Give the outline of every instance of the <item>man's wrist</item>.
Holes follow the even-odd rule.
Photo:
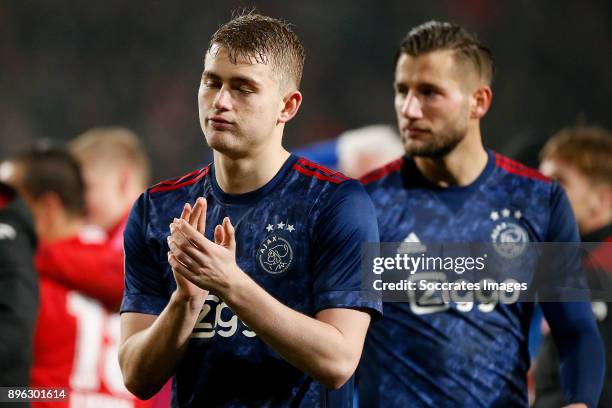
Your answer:
[[[237,265],[235,265],[235,269],[231,275],[231,279],[221,288],[216,291],[223,300],[229,305],[239,303],[242,295],[243,295],[251,280],[247,274]]]
[[[181,292],[178,288],[172,293],[171,297],[170,302],[180,306],[185,306],[190,308],[201,309],[203,303],[205,299],[208,294],[208,291],[204,291],[202,294],[196,295],[192,295]]]

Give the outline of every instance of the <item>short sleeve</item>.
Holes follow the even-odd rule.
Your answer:
[[[588,286],[584,272],[582,254],[578,229],[573,212],[565,192],[557,182],[553,182],[550,200],[550,220],[546,240],[540,247],[540,262],[538,274],[538,297],[540,301],[548,302],[565,301],[584,301],[589,299],[589,293]]]
[[[355,180],[343,182],[334,193],[316,221],[313,234],[314,256],[314,284],[313,291],[315,312],[329,308],[367,308],[374,317],[379,317],[382,313],[382,304],[380,294],[374,291],[362,291],[361,249],[362,243],[375,243],[379,241],[377,221],[374,208],[369,197],[361,185]]]
[[[169,301],[168,291],[165,285],[161,265],[158,259],[158,255],[152,250],[151,245],[146,233],[148,221],[148,193],[143,193],[135,203],[129,215],[124,234],[125,272],[125,289],[120,312],[132,312],[159,315]]]
[[[557,182],[553,182],[550,205],[550,219],[548,231],[547,242],[580,242],[580,237],[576,221],[569,201],[563,189]]]

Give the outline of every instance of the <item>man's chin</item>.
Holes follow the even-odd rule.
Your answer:
[[[407,155],[414,157],[420,157],[437,159],[446,156],[456,148],[464,138],[462,134],[457,132],[453,135],[430,135],[428,139],[417,137],[409,137],[403,136],[402,141]]]
[[[445,156],[449,153],[455,148],[457,144],[449,144],[441,146],[437,146],[429,144],[413,143],[409,142],[403,144],[407,155],[414,157],[432,158],[437,159]]]
[[[215,151],[231,158],[236,159],[244,157],[247,149],[240,143],[234,135],[225,135],[228,137],[216,137],[222,135],[216,135],[213,137],[207,137],[207,142],[210,148]]]
[[[237,137],[232,133],[226,130],[207,129],[207,131],[205,134],[205,138],[207,143],[212,149],[219,150],[225,150],[233,145],[237,144]]]

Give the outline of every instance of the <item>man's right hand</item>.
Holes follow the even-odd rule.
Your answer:
[[[119,351],[119,361],[125,384],[129,391],[141,399],[147,399],[154,395],[168,380],[175,372],[188,346],[190,338],[208,292],[193,284],[178,273],[173,271],[177,287],[171,297],[170,301],[158,316],[142,313],[126,312],[121,315],[121,341]],[[180,217],[199,233],[204,234],[206,215],[206,199],[198,198],[193,206],[186,203]]]
[[[205,198],[201,197],[196,200],[193,209],[189,203],[185,204],[181,215],[181,219],[185,220],[192,226],[198,230],[201,234],[205,235],[206,219],[207,203]],[[197,286],[178,273],[173,268],[173,273],[177,286],[175,294],[179,299],[191,300],[203,303],[209,292]],[[168,257],[170,257],[172,253],[168,252]],[[172,238],[169,234],[168,239]]]

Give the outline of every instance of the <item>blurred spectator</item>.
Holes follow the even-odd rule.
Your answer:
[[[338,167],[341,172],[350,177],[354,178],[358,178],[374,170],[403,155],[404,150],[397,133],[393,127],[386,125],[371,125],[360,128],[346,131],[339,136],[337,145]]]
[[[541,169],[543,173],[558,180],[566,190],[574,211],[582,236],[588,238],[593,233],[610,226],[612,219],[612,135],[606,130],[595,127],[576,127],[563,130],[551,139],[544,147],[541,154]]]
[[[116,309],[121,298],[123,273],[121,254],[106,245],[104,232],[99,229],[85,226],[85,208],[84,185],[78,164],[66,151],[54,149],[36,150],[19,157],[16,162],[23,166],[23,175],[20,181],[20,190],[33,215],[40,244],[36,257],[40,289],[40,310],[36,326],[31,387],[64,387],[69,389],[70,400],[62,402],[43,402],[31,403],[35,407],[73,406],[77,407],[98,406],[137,407],[136,399],[125,389],[117,360],[117,346],[119,339],[119,320],[107,310]]]
[[[612,242],[612,135],[606,130],[596,127],[574,127],[563,130],[548,141],[541,152],[541,171],[548,176],[557,179],[566,191],[573,209],[584,242]],[[536,396],[535,406],[542,408],[562,406],[563,396],[560,387],[558,364],[558,352],[549,334],[545,339],[537,361],[535,370]],[[594,302],[593,307],[598,323],[602,338],[607,349],[607,372],[599,407],[612,407],[612,318],[610,314],[612,303]],[[592,272],[587,267],[587,276]],[[612,275],[607,277],[612,281]],[[608,250],[609,245],[603,249]]]
[[[33,263],[36,240],[32,219],[24,204],[18,197],[15,190],[0,181],[0,387],[29,386],[30,372],[32,361],[32,342],[38,306],[38,288],[36,272]],[[27,403],[19,406],[28,406]]]
[[[120,127],[102,127],[91,129],[80,135],[70,142],[70,149],[80,163],[86,187],[85,191],[87,215],[90,222],[103,228],[108,234],[113,246],[117,248],[122,248],[122,235],[130,208],[138,196],[146,189],[150,174],[150,166],[148,157],[136,134],[128,129]]]
[[[148,185],[150,174],[150,164],[147,154],[138,137],[133,131],[122,127],[99,127],[88,130],[70,142],[71,151],[80,163],[85,185],[86,208],[89,221],[107,231],[109,245],[123,257],[123,233],[129,212],[133,203]],[[171,380],[150,402],[154,408],[169,407]],[[119,322],[119,314],[112,316]]]
[[[349,177],[357,178],[405,154],[398,135],[393,126],[383,125],[370,125],[361,128],[349,130],[342,133],[335,139],[315,143],[293,150],[293,153],[328,167],[337,169]]]

